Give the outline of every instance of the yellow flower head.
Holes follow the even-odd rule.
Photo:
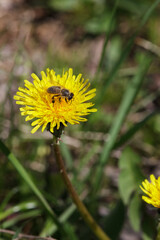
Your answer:
[[[160,208],[160,178],[159,176],[157,180],[154,175],[150,175],[150,181],[151,179],[150,183],[147,179],[142,182],[142,186],[140,186],[140,187],[145,194],[149,196],[142,196],[142,199],[148,203],[148,204],[152,204],[154,207],[159,208]]]
[[[95,104],[87,102],[95,96],[96,89],[88,90],[90,84],[87,79],[85,82],[80,73],[77,77],[73,75],[73,71],[70,67],[70,69],[61,75],[56,75],[54,70],[46,69],[46,75],[44,71],[41,72],[42,77],[41,81],[34,73],[31,75],[33,79],[33,84],[27,80],[24,80],[24,84],[26,88],[18,87],[19,90],[14,97],[17,104],[24,105],[20,109],[22,116],[26,115],[26,121],[33,120],[32,125],[34,127],[30,133],[35,133],[38,128],[42,126],[42,132],[43,132],[48,123],[50,127],[49,131],[54,132],[54,128],[59,129],[61,124],[67,127],[67,123],[74,124],[79,124],[80,121],[87,121],[87,119],[83,117],[91,112],[95,112],[98,111],[94,108],[90,108]]]

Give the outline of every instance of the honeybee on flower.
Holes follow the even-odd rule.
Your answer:
[[[26,117],[26,121],[32,120],[33,122],[30,124],[34,127],[30,133],[35,133],[42,126],[42,133],[49,123],[49,128],[50,132],[54,133],[54,128],[59,129],[60,125],[67,126],[67,123],[74,124],[78,124],[87,120],[84,116],[97,111],[97,109],[91,107],[95,106],[92,102],[88,102],[95,96],[96,88],[88,90],[90,83],[82,78],[82,74],[78,74],[78,76],[73,75],[73,71],[71,68],[65,72],[61,75],[57,75],[53,69],[47,69],[45,74],[44,70],[41,73],[42,78],[41,81],[35,73],[31,74],[33,80],[33,84],[27,80],[24,81],[25,88],[21,87],[18,88],[18,91],[14,97],[17,104],[22,105],[22,107],[20,107],[21,115]]]
[[[69,90],[62,87],[62,88],[59,86],[52,86],[48,88],[47,91],[48,93],[53,94],[52,100],[53,104],[55,101],[55,97],[58,97],[59,101],[61,101],[61,97],[64,97],[66,102],[67,102],[73,98],[74,94],[69,91]]]

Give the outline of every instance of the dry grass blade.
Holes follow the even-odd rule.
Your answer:
[[[36,240],[34,239],[43,240],[57,240],[55,238],[49,237],[41,237],[32,235],[22,234],[18,234],[18,238],[17,236],[16,240],[20,240],[22,238],[31,239]],[[7,234],[14,236],[16,233],[17,232],[5,229],[0,229],[0,233],[4,233]]]

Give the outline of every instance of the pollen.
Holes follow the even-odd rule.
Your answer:
[[[50,128],[50,132],[54,133],[54,128],[59,129],[62,123],[66,127],[68,123],[72,124],[78,124],[81,122],[87,121],[86,116],[92,112],[96,112],[98,110],[92,107],[95,105],[89,101],[95,96],[96,92],[95,88],[89,90],[90,84],[88,81],[83,79],[81,73],[77,76],[73,75],[73,71],[71,67],[69,70],[65,72],[61,75],[57,75],[53,69],[47,69],[45,74],[44,70],[41,73],[41,79],[39,79],[37,75],[33,73],[31,75],[33,79],[33,83],[29,82],[28,80],[24,80],[24,87],[19,87],[17,92],[14,98],[16,100],[16,104],[21,105],[20,110],[22,116],[26,116],[25,120],[27,121],[32,120],[31,126],[33,126],[31,133],[35,133],[41,126],[42,133],[46,128],[49,123]]]

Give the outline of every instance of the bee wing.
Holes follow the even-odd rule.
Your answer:
[[[52,86],[48,88],[47,91],[48,93],[55,94],[60,93],[61,87],[59,86]]]

